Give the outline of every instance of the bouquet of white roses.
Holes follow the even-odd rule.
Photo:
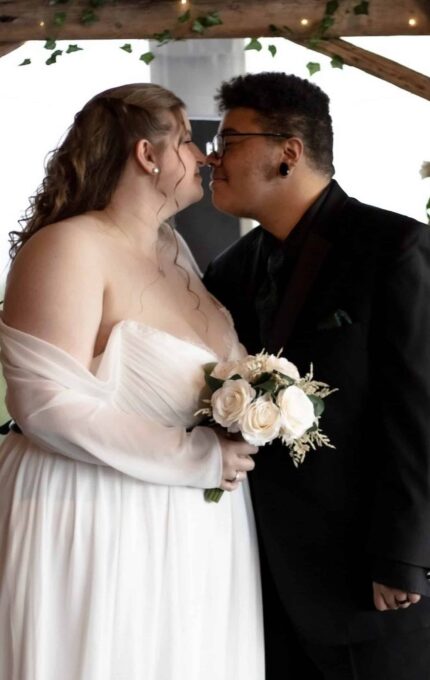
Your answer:
[[[249,355],[241,360],[207,364],[204,368],[206,381],[211,393],[210,398],[203,401],[207,404],[196,413],[225,428],[231,433],[239,432],[248,443],[260,447],[278,438],[289,448],[289,453],[296,467],[302,463],[309,450],[323,445],[334,449],[328,438],[319,428],[319,419],[324,409],[323,399],[334,391],[327,384],[313,379],[312,365],[309,373],[302,378],[296,366],[285,358],[263,352],[256,355]],[[223,492],[219,489],[210,489],[205,491],[205,500],[218,502]]]

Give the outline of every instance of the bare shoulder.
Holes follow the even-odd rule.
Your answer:
[[[84,215],[44,227],[30,238],[20,250],[11,267],[7,282],[4,309],[4,319],[6,323],[61,347],[86,363],[91,352],[90,345],[95,339],[102,313],[104,282],[104,274],[101,238]]]

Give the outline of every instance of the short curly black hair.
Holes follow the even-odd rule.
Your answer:
[[[222,112],[241,107],[253,109],[257,113],[264,130],[279,132],[287,131],[301,138],[305,146],[305,150],[308,160],[316,170],[330,176],[334,175],[333,158],[333,137],[332,122],[329,110],[329,97],[317,86],[304,79],[281,72],[261,72],[263,73],[242,75],[222,83],[215,98],[218,103],[219,111]]]

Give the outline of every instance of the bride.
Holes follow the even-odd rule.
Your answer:
[[[203,196],[199,169],[205,159],[192,141],[190,126],[181,99],[155,84],[134,84],[111,89],[94,97],[77,115],[63,143],[51,156],[43,184],[31,203],[23,232],[12,232],[11,266],[0,330],[2,361],[8,388],[6,404],[16,424],[0,450],[0,676],[1,680],[262,680],[264,676],[262,617],[256,535],[246,476],[253,467],[254,446],[224,438],[217,430],[196,426],[195,414],[204,382],[202,367],[206,362],[238,358],[245,351],[238,342],[229,315],[205,289],[189,250],[178,234],[166,224],[166,219]],[[204,502],[203,489],[219,486],[227,491],[218,505]]]

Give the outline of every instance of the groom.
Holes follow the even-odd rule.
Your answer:
[[[332,148],[333,136],[327,96],[310,82],[281,72],[239,76],[221,86],[217,98],[223,117],[208,160],[212,167],[213,204],[223,212],[256,219],[260,224],[211,263],[205,277],[206,286],[231,310],[240,339],[251,353],[279,350],[305,374],[312,362],[316,378],[339,390],[327,399],[321,426],[336,448],[311,451],[296,470],[286,448],[277,443],[262,449],[250,479],[261,548],[267,653],[267,680],[294,680],[304,677],[328,680],[430,680],[430,453],[430,228],[409,218],[363,204],[347,195],[333,179]],[[372,163],[371,149],[362,149]]]

